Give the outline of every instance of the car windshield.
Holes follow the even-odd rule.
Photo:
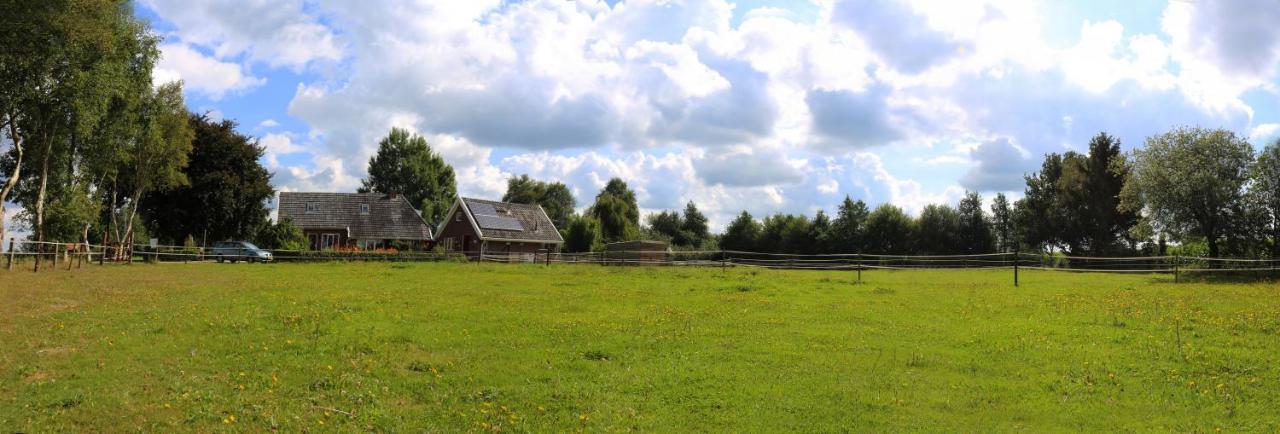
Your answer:
[[[248,242],[244,242],[243,245],[245,248],[249,249],[258,250],[259,248],[253,244]]]

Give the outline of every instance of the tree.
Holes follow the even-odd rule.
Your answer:
[[[959,213],[953,208],[947,205],[940,205],[932,204],[925,207],[915,223],[911,232],[911,240],[916,252],[928,255],[939,255],[952,254],[961,251],[961,244],[962,240],[960,236],[961,223]]]
[[[1086,167],[1086,177],[1082,187],[1086,193],[1085,220],[1089,235],[1088,243],[1090,251],[1095,257],[1115,252],[1123,248],[1121,241],[1128,239],[1129,230],[1138,222],[1138,212],[1121,208],[1120,197],[1124,184],[1130,173],[1130,168],[1127,160],[1120,150],[1120,141],[1105,133],[1099,133],[1089,142],[1089,153]]]
[[[143,195],[151,191],[164,191],[188,184],[188,180],[183,172],[191,152],[194,134],[189,123],[188,113],[183,100],[181,84],[176,82],[159,86],[144,99],[140,128],[142,135],[129,149],[128,162],[132,171],[121,175],[132,192],[129,199],[130,207],[124,240],[133,240],[134,223]]]
[[[0,190],[0,204],[10,199],[9,194],[18,193],[15,201],[22,203],[35,231],[37,242],[45,239],[46,204],[61,207],[53,215],[88,217],[85,206],[97,206],[83,198],[53,197],[51,189],[86,196],[93,191],[94,176],[116,162],[92,157],[108,155],[94,148],[107,142],[103,137],[108,125],[131,124],[129,117],[108,115],[113,105],[122,100],[137,100],[141,88],[151,89],[151,68],[158,53],[155,47],[156,39],[142,22],[135,20],[129,3],[86,0],[54,0],[37,2],[9,2],[4,5],[6,19],[0,29],[0,87],[0,124],[12,144],[5,159],[7,176]],[[132,141],[142,140],[130,135]]]
[[[1017,241],[1014,237],[1014,229],[1012,223],[1012,213],[1008,199],[1003,193],[998,193],[993,200],[991,207],[992,217],[993,234],[995,238],[997,252],[1011,252],[1017,248]]]
[[[965,196],[959,203],[957,209],[959,221],[958,234],[958,253],[973,254],[991,253],[995,248],[995,239],[992,232],[991,226],[982,209],[982,200],[979,194],[975,192],[967,192]]]
[[[601,250],[601,244],[600,223],[590,216],[582,216],[572,218],[566,229],[564,251],[571,253],[596,251]]]
[[[847,195],[838,210],[837,217],[833,220],[830,237],[831,251],[835,253],[862,253],[866,248],[864,241],[866,229],[866,224],[869,213],[868,206],[861,200],[853,201]]]
[[[1128,211],[1144,211],[1157,228],[1183,239],[1189,236],[1204,237],[1211,257],[1220,257],[1220,242],[1228,231],[1232,216],[1242,203],[1243,188],[1248,178],[1248,170],[1253,159],[1252,148],[1245,140],[1226,130],[1220,129],[1211,130],[1184,127],[1159,135],[1148,138],[1144,148],[1133,151],[1133,171],[1122,191],[1122,202]]]
[[[807,236],[811,244],[810,249],[805,253],[816,254],[822,254],[831,253],[832,249],[831,243],[832,229],[831,222],[822,209],[818,211],[809,226],[809,232]]]
[[[547,183],[547,187],[542,197],[538,202],[551,219],[553,223],[559,227],[562,225],[567,225],[574,212],[576,204],[576,200],[568,187],[564,184],[560,182]]]
[[[639,232],[639,211],[634,192],[620,178],[612,178],[597,196],[588,214],[594,217],[600,224],[600,230],[603,241],[607,243],[631,240],[638,238]]]
[[[268,223],[258,227],[254,240],[258,246],[266,249],[279,250],[305,250],[308,246],[308,241],[302,230],[293,224],[290,219],[284,218],[273,224]]]
[[[1269,243],[1269,254],[1272,259],[1280,259],[1280,138],[1264,148],[1254,164],[1250,173],[1252,182],[1249,189],[1249,198],[1259,212],[1262,219],[1262,232],[1259,237]]]
[[[910,252],[910,244],[913,221],[899,208],[890,204],[882,204],[868,215],[865,236],[865,246],[867,253],[882,254],[906,254]]]
[[[537,204],[541,206],[557,227],[566,227],[577,203],[566,184],[558,182],[551,183],[535,180],[526,175],[509,178],[507,191],[504,195],[502,200],[506,202],[528,204]]]
[[[679,214],[672,211],[663,211],[656,214],[652,214],[647,217],[649,229],[655,237],[674,242],[676,238],[681,237],[680,231],[683,223]]]
[[[1061,248],[1072,254],[1102,255],[1129,249],[1132,245],[1130,229],[1139,221],[1137,213],[1120,207],[1120,192],[1130,171],[1128,161],[1120,150],[1120,142],[1106,133],[1099,133],[1090,140],[1088,156],[1073,152],[1046,155],[1040,172],[1026,178],[1027,185],[1025,197],[1016,204],[1012,219],[1021,232],[1016,235],[1028,246],[1039,249]]]
[[[547,184],[530,178],[526,173],[517,177],[508,178],[507,186],[507,190],[502,199],[505,202],[527,204],[535,204],[541,199],[545,192]]]
[[[695,247],[700,246],[710,238],[708,220],[698,209],[694,203],[690,200],[685,208],[679,234],[683,245]]]
[[[724,250],[737,251],[753,251],[757,246],[761,231],[760,224],[744,209],[735,219],[730,222],[720,240],[720,248]]]
[[[1016,202],[1013,215],[1014,227],[1018,229],[1017,236],[1023,244],[1034,249],[1042,249],[1059,245],[1062,237],[1059,229],[1063,224],[1063,218],[1058,209],[1058,182],[1063,170],[1063,156],[1056,154],[1048,154],[1044,159],[1040,171],[1025,177],[1026,187],[1023,198]]]
[[[779,213],[765,218],[762,223],[758,243],[756,248],[758,252],[800,254],[812,250],[812,240],[808,238],[811,224],[807,217],[801,215],[783,214]]]
[[[432,150],[425,138],[401,128],[392,128],[389,134],[379,142],[378,152],[369,161],[368,174],[358,191],[362,193],[376,192],[387,194],[395,193],[402,194],[411,203],[420,207],[423,218],[431,225],[440,223],[451,205],[456,201],[456,183],[454,170],[441,156]]]
[[[186,118],[195,134],[187,166],[183,171],[188,181],[186,185],[169,190],[156,192],[142,199],[142,211],[154,236],[174,242],[191,236],[203,243],[212,240],[247,239],[267,225],[268,210],[264,203],[272,198],[274,191],[270,184],[271,174],[259,162],[265,150],[249,137],[236,132],[236,124],[233,120],[213,121],[206,115],[191,114]]]

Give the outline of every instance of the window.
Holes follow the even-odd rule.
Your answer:
[[[461,213],[455,213],[455,222],[461,222],[462,218],[462,217]]]
[[[360,205],[360,214],[365,215],[369,214],[370,210],[369,209],[369,204],[365,204],[363,203],[361,204]]]
[[[319,212],[320,210],[320,204],[316,202],[309,202],[307,203],[306,204],[306,212],[308,213],[312,213]]]
[[[334,248],[338,247],[339,235],[340,234],[332,233],[321,234],[321,241],[320,250],[325,250]]]

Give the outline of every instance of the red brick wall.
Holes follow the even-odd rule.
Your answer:
[[[436,236],[436,245],[443,246],[449,251],[458,252],[478,252],[480,249],[479,238],[475,232],[469,220],[465,216],[459,221],[451,218]],[[470,246],[463,246],[463,240],[468,237],[472,242]],[[452,243],[446,240],[450,238],[454,239]],[[462,211],[458,209],[458,214],[461,215]]]

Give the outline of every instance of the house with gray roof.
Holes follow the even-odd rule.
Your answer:
[[[289,219],[306,234],[312,250],[323,250],[341,248],[351,248],[370,249],[388,247],[394,243],[422,249],[429,247],[432,240],[432,230],[414,207],[403,195],[375,193],[345,193],[281,192],[278,209],[280,219]]]
[[[554,224],[540,205],[511,203],[460,197],[451,207],[436,233],[435,243],[448,251],[464,253],[473,258],[498,256],[511,260],[534,260],[536,254],[559,250],[564,241]]]

